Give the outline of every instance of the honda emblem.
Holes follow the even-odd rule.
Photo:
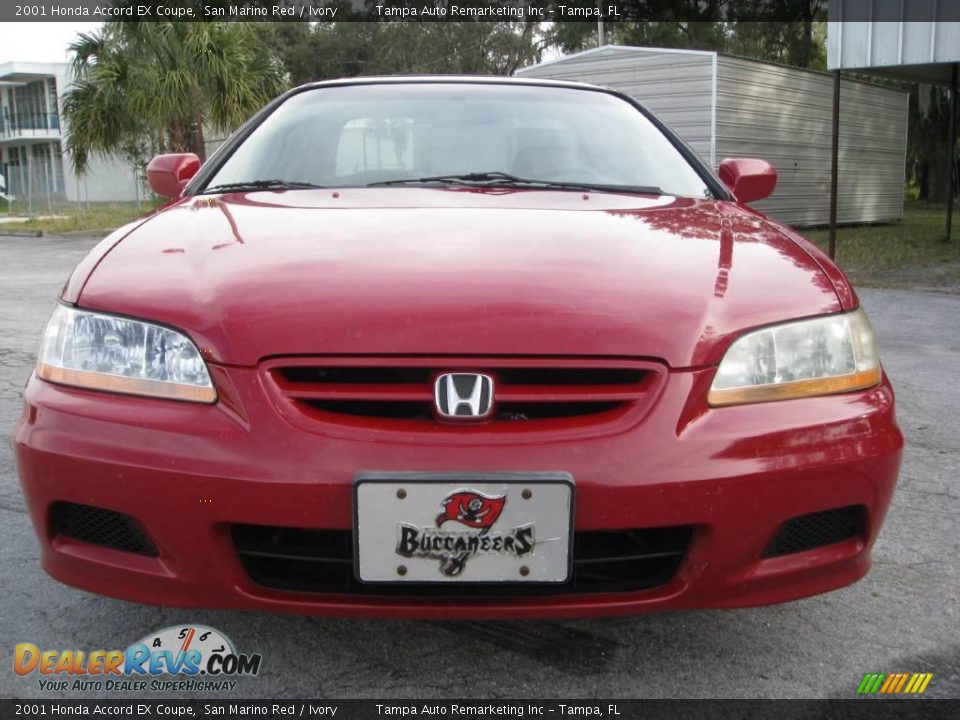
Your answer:
[[[493,409],[493,401],[494,385],[491,377],[483,374],[463,373],[451,373],[440,375],[435,381],[435,405],[440,417],[463,419],[481,419],[489,416]]]

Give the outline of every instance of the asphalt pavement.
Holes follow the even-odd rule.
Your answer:
[[[97,238],[0,238],[0,430],[7,438],[0,446],[0,655],[0,697],[124,697],[120,694],[40,691],[36,674],[21,679],[12,672],[13,647],[17,642],[32,642],[43,648],[109,649],[125,647],[152,631],[185,623],[202,623],[225,632],[241,652],[261,652],[264,665],[258,677],[242,679],[232,693],[196,693],[196,697],[297,698],[581,698],[851,697],[866,672],[933,672],[927,697],[960,697],[960,640],[958,610],[960,586],[960,415],[960,295],[865,288],[859,292],[879,335],[883,360],[897,392],[899,420],[908,441],[899,486],[875,552],[872,573],[850,588],[792,603],[755,609],[657,614],[585,621],[493,623],[461,622],[358,621],[219,611],[166,609],[104,598],[66,587],[49,578],[39,567],[37,543],[21,498],[9,436],[20,412],[20,393],[34,362],[40,334],[68,274]]]

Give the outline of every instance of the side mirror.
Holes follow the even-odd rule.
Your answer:
[[[146,170],[149,187],[157,195],[162,197],[175,198],[179,197],[189,180],[197,173],[201,164],[197,155],[189,153],[181,154],[167,154],[155,156],[148,165]]]
[[[763,160],[748,158],[727,158],[722,161],[718,169],[719,178],[723,183],[733,194],[739,203],[748,203],[763,199],[771,195],[775,188],[777,180],[777,172],[771,164]]]

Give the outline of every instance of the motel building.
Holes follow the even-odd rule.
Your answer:
[[[6,180],[5,196],[12,196],[19,212],[25,212],[29,209],[41,210],[52,203],[78,202],[134,201],[146,195],[142,185],[138,188],[135,171],[131,163],[114,156],[93,156],[86,173],[80,176],[74,175],[71,159],[66,148],[66,133],[62,117],[62,96],[70,83],[70,66],[66,63],[0,62],[0,173]]]

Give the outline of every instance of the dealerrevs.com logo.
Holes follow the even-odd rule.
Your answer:
[[[115,692],[233,690],[237,684],[237,677],[258,675],[262,662],[262,655],[238,653],[230,639],[216,629],[202,625],[171,626],[148,636],[122,650],[42,650],[34,643],[20,643],[15,646],[13,670],[19,676],[37,676],[39,689],[51,691],[111,691]]]

